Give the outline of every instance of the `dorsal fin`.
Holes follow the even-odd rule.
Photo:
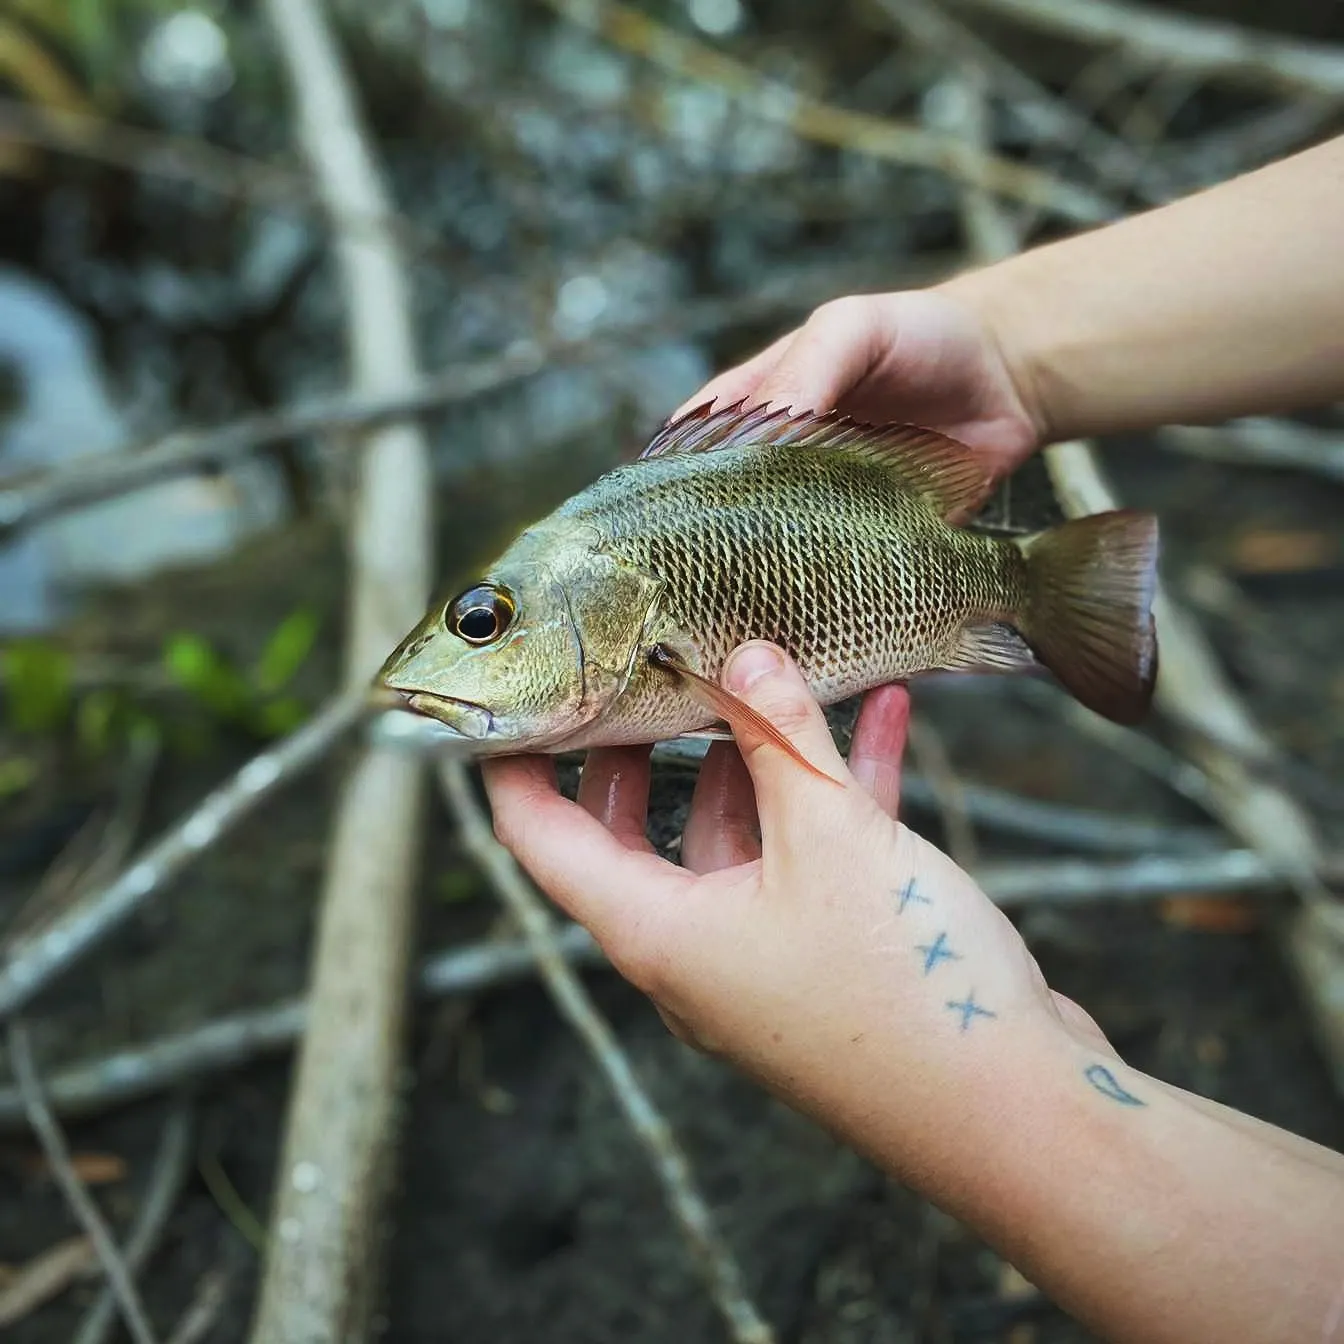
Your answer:
[[[877,425],[860,422],[834,411],[819,415],[807,411],[795,414],[787,407],[773,410],[765,403],[744,411],[745,399],[715,412],[710,401],[665,426],[640,453],[640,460],[674,454],[696,454],[738,447],[763,446],[790,446],[837,450],[862,457],[891,471],[909,488],[930,499],[947,521],[964,521],[972,515],[992,488],[992,474],[984,461],[967,446],[933,430],[902,423]]]

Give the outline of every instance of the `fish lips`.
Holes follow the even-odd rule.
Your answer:
[[[490,737],[495,725],[495,716],[485,707],[471,702],[424,692],[398,691],[394,692],[400,701],[400,707],[444,726],[464,740],[475,742],[485,741]]]

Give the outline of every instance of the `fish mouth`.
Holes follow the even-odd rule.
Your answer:
[[[489,737],[494,727],[495,717],[487,708],[472,702],[421,691],[392,690],[385,700],[390,706],[408,711],[443,725],[462,738],[471,741],[482,741]]]

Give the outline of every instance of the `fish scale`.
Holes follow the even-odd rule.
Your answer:
[[[794,658],[820,701],[833,702],[875,683],[900,679],[951,659],[966,621],[991,621],[1020,604],[1025,565],[1016,546],[947,526],[927,502],[878,465],[863,459],[788,447],[722,449],[696,457],[665,457],[620,467],[558,512],[595,528],[606,551],[664,584],[666,613],[697,645],[696,669],[715,680],[729,652],[747,639],[775,641]],[[684,700],[669,706],[667,677],[655,671],[636,678],[608,719],[638,729],[681,721],[688,712]]]

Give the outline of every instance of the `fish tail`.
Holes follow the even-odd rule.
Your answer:
[[[1152,607],[1157,581],[1158,523],[1154,515],[1133,510],[1118,510],[1077,519],[1018,542],[1026,558],[1027,596],[1015,623],[1043,665],[1084,705],[1112,721],[1128,725],[1141,721],[1150,706],[1159,663]]]

